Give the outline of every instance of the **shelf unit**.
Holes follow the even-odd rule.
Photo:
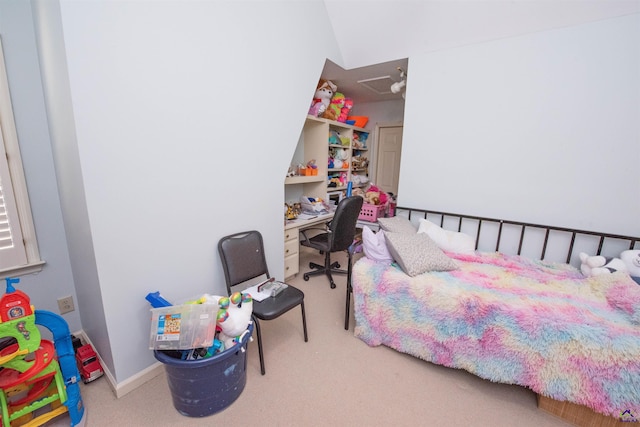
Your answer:
[[[365,140],[370,132],[365,129],[337,122],[331,122],[330,130],[338,133],[343,138],[348,139],[348,144],[328,144],[329,150],[329,156],[334,151],[338,149],[345,149],[347,153],[346,161],[348,164],[348,168],[328,168],[327,171],[328,176],[327,183],[329,186],[329,180],[334,177],[339,177],[344,174],[343,185],[327,187],[327,191],[333,192],[338,191],[345,191],[347,188],[346,183],[353,180],[354,175],[359,175],[368,176],[368,167],[353,168],[353,158],[357,155],[365,157],[369,147],[354,147],[354,136],[358,135],[361,140],[363,135],[366,135]],[[353,183],[354,188],[367,185],[366,184]]]
[[[291,162],[294,166],[299,164],[306,165],[308,161],[315,159],[317,167],[317,175],[285,177],[285,203],[292,203],[300,201],[301,196],[318,197],[329,200],[328,191],[333,192],[338,191],[345,192],[347,186],[333,187],[328,187],[328,182],[331,175],[345,173],[348,182],[356,174],[368,174],[367,168],[357,169],[352,169],[352,157],[356,151],[367,152],[366,148],[354,148],[353,143],[354,134],[370,133],[367,130],[342,123],[308,115]],[[284,254],[285,260],[284,271],[285,279],[299,273],[299,227],[285,224],[284,237]],[[331,150],[329,138],[333,131],[339,133],[341,137],[349,140],[343,145],[338,146],[347,150],[349,168],[329,169],[327,160]]]
[[[353,175],[368,175],[368,168],[362,168],[356,169],[352,168],[352,158],[355,153],[367,153],[368,147],[356,148],[353,145],[354,134],[370,134],[366,129],[353,126],[343,123],[311,116],[307,116],[297,147],[291,162],[291,165],[304,164],[315,158],[318,169],[318,174],[313,176],[295,176],[285,178],[285,202],[297,202],[302,195],[313,197],[327,198],[327,192],[342,191],[346,190],[346,184],[334,187],[328,187],[330,178],[345,173],[346,182],[351,180]],[[327,160],[332,149],[341,148],[346,150],[348,154],[346,161],[350,164],[348,168],[335,168],[329,169]],[[329,138],[335,131],[343,138],[347,139],[349,144],[329,144]]]

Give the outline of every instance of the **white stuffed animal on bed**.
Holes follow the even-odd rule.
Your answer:
[[[621,253],[620,258],[615,258],[600,256],[590,256],[584,252],[579,254],[581,262],[581,272],[587,277],[613,273],[618,271],[628,273],[635,281],[640,283],[640,250],[626,250]]]

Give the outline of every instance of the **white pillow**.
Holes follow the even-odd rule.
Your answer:
[[[374,233],[368,226],[364,226],[362,232],[364,253],[366,257],[374,261],[390,264],[394,261],[387,247],[383,229],[376,233]]]
[[[418,233],[426,233],[437,245],[441,249],[448,252],[467,254],[471,254],[475,253],[475,240],[470,236],[464,233],[445,230],[433,223],[425,219],[420,219]]]

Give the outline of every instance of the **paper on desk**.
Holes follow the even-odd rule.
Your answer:
[[[309,214],[301,213],[300,213],[297,218],[298,219],[305,220],[317,218],[318,215]]]

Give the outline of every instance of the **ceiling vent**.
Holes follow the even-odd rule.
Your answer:
[[[388,94],[392,93],[390,89],[392,84],[396,83],[389,75],[367,79],[359,80],[356,82],[358,83],[375,93],[381,95]]]

